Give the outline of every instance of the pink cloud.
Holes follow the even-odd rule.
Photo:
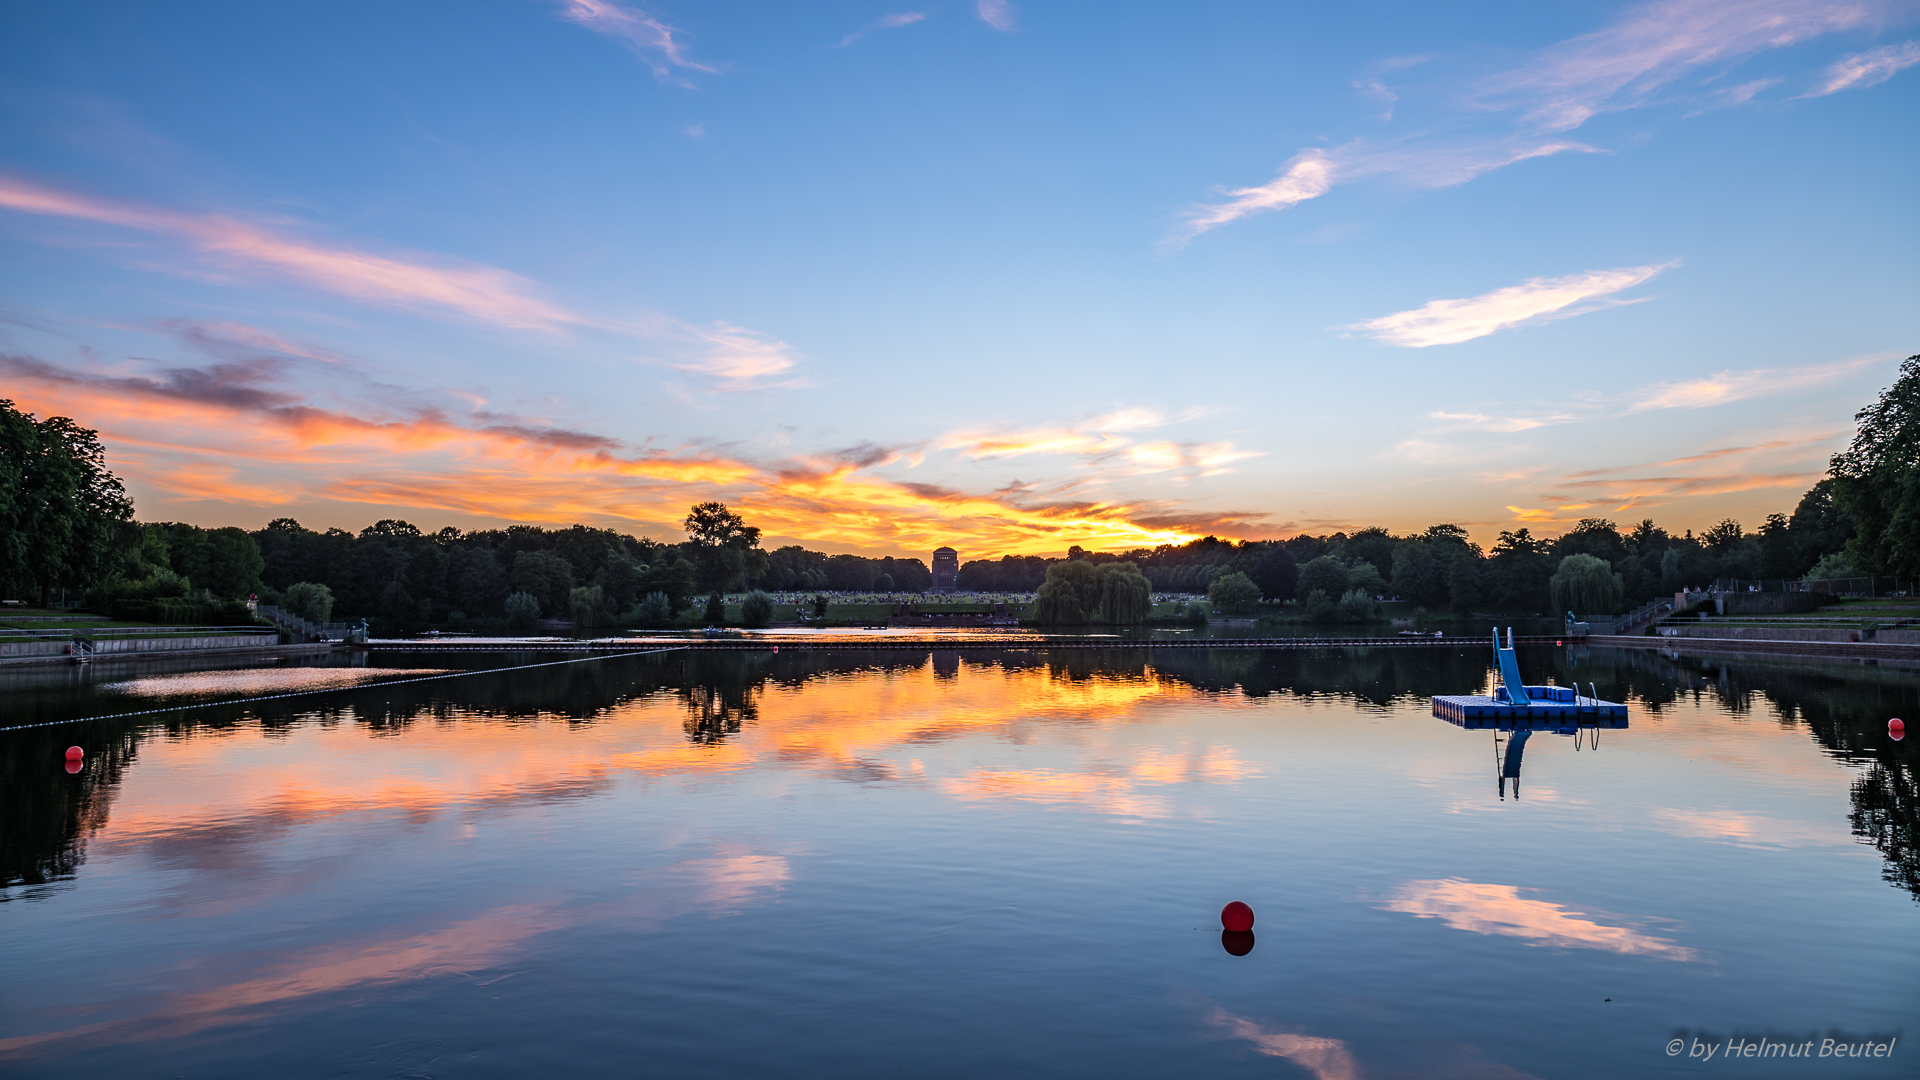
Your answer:
[[[1828,68],[1825,82],[1808,96],[1822,96],[1849,89],[1871,86],[1887,80],[1900,71],[1920,63],[1920,42],[1910,41],[1881,47],[1841,59]]]
[[[223,215],[186,213],[64,192],[12,177],[0,176],[0,206],[24,213],[84,220],[184,239],[214,259],[270,271],[338,295],[395,306],[439,308],[500,325],[522,329],[553,329],[585,320],[535,295],[533,283],[502,269],[485,266],[429,263],[299,240]]]
[[[1678,80],[1701,71],[1728,67],[1756,53],[1801,43],[1827,34],[1865,27],[1901,6],[1900,0],[1666,0],[1636,7],[1610,26],[1544,48],[1514,67],[1458,88],[1470,111],[1459,114],[1446,133],[1424,131],[1378,147],[1356,140],[1334,150],[1311,148],[1298,153],[1268,184],[1227,190],[1227,200],[1190,208],[1169,239],[1176,245],[1210,229],[1254,213],[1289,208],[1360,178],[1391,173],[1422,186],[1448,187],[1516,162],[1568,152],[1595,152],[1592,146],[1541,137],[1576,129],[1598,113],[1643,107],[1661,101]],[[1877,82],[1920,60],[1920,45],[1906,43],[1850,57],[1831,67],[1824,93]],[[1498,127],[1461,135],[1457,129],[1474,112],[1516,114]],[[1743,104],[1769,82],[1761,79],[1713,96],[1719,106]],[[1377,77],[1358,86],[1391,103],[1398,95]]]
[[[993,29],[1004,32],[1013,30],[1015,26],[1015,10],[1009,0],[977,0],[976,9],[979,18]]]
[[[676,29],[643,12],[624,7],[609,0],[559,0],[562,16],[597,33],[613,38],[648,65],[658,79],[684,86],[691,85],[673,75],[673,67],[715,74],[715,68],[696,62],[686,56],[682,46],[675,38]]]

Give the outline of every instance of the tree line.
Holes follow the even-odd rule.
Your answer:
[[[288,517],[257,531],[136,521],[123,485],[109,470],[97,434],[62,416],[41,420],[0,399],[0,592],[46,603],[56,588],[85,589],[90,607],[137,617],[180,616],[255,593],[317,619],[370,617],[384,633],[437,625],[568,617],[587,626],[641,615],[655,621],[685,611],[699,597],[742,590],[924,593],[931,573],[919,559],[820,553],[795,545],[762,551],[759,530],[717,502],[690,508],[685,542],[667,543],[585,525],[426,532],[403,520],[381,520],[359,531],[309,529]],[[1789,514],[1773,513],[1753,532],[1728,519],[1700,534],[1669,532],[1648,518],[1624,527],[1604,518],[1584,519],[1557,537],[1535,536],[1525,527],[1502,532],[1484,551],[1453,523],[1398,536],[1381,527],[1271,540],[1229,541],[1214,537],[1115,554],[1071,548],[1064,559],[1013,555],[965,562],[957,582],[963,592],[1040,592],[1060,563],[1060,584],[1044,597],[1051,616],[1133,611],[1140,581],[1153,593],[1206,594],[1224,604],[1298,600],[1310,612],[1361,608],[1388,594],[1434,610],[1606,614],[1718,578],[1789,578],[1875,574],[1920,577],[1920,356],[1913,356],[1874,404],[1856,414],[1857,434]]]

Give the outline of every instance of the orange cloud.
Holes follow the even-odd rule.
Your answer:
[[[320,406],[287,384],[298,371],[288,359],[169,369],[156,377],[76,371],[22,356],[0,356],[0,368],[24,408],[79,417],[104,433],[117,472],[177,498],[261,506],[325,500],[366,503],[407,513],[438,509],[506,520],[552,523],[585,521],[669,532],[691,502],[720,497],[772,535],[869,550],[922,551],[950,542],[993,553],[1057,553],[1074,544],[1102,551],[1182,543],[1208,533],[1233,535],[1260,522],[1254,514],[1184,512],[1175,505],[1142,500],[1045,500],[1020,488],[980,494],[894,480],[877,473],[899,454],[868,448],[857,454],[761,463],[699,449],[635,449],[603,435],[517,418],[424,405],[397,408],[392,392],[375,401],[370,391],[334,406]],[[1218,451],[1195,462],[1216,465],[1225,458]]]

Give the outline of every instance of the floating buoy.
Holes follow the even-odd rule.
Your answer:
[[[1560,646],[1565,643],[1561,640],[1556,639],[1556,646]]]
[[[1245,902],[1233,901],[1223,907],[1220,917],[1223,928],[1227,931],[1241,933],[1251,932],[1255,919],[1253,910]]]
[[[772,652],[776,654],[779,652],[779,647],[774,645]]]
[[[66,759],[70,761],[76,761],[84,759],[84,749],[78,746],[71,746],[66,750],[65,755]]]
[[[1230,955],[1238,957],[1246,955],[1251,952],[1255,944],[1255,935],[1249,931],[1223,930],[1221,934],[1221,943],[1224,950]]]
[[[1896,717],[1889,720],[1888,725],[1889,734],[1894,740],[1899,741],[1904,739],[1904,733],[1905,727],[1904,723],[1901,719]]]

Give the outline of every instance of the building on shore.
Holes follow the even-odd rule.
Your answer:
[[[959,567],[958,553],[954,548],[942,546],[933,552],[931,564],[932,592],[951,592],[956,590]]]

